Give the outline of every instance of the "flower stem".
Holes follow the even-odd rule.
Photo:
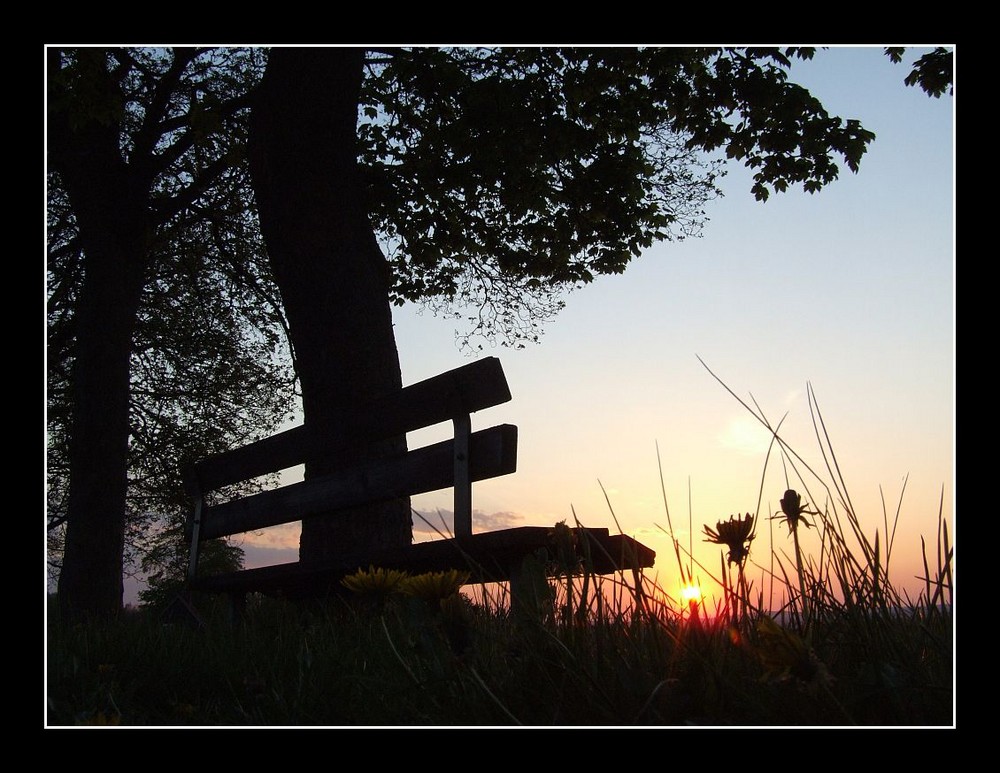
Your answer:
[[[809,617],[809,607],[805,589],[804,572],[797,528],[793,524],[792,532],[794,543],[796,563],[800,592],[801,604],[801,609],[803,620],[803,634],[808,639]]]

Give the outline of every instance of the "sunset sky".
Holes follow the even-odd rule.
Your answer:
[[[808,87],[833,115],[858,119],[877,135],[856,176],[843,168],[841,179],[816,195],[793,190],[760,204],[752,198],[750,172],[732,163],[722,185],[726,196],[708,204],[709,221],[701,239],[656,245],[635,261],[624,275],[604,277],[565,298],[566,306],[537,344],[518,351],[498,347],[482,353],[500,357],[514,397],[510,403],[472,416],[475,430],[505,422],[519,426],[518,472],[474,486],[475,531],[506,525],[550,525],[576,515],[584,525],[616,528],[600,485],[605,488],[623,530],[656,550],[660,585],[676,590],[677,574],[657,464],[657,444],[671,520],[679,540],[713,571],[718,570],[720,548],[702,541],[702,528],[739,513],[757,512],[768,435],[699,362],[699,356],[741,399],[754,400],[774,423],[788,413],[780,435],[827,481],[805,396],[811,383],[853,504],[871,540],[883,524],[883,494],[891,525],[905,476],[909,476],[891,558],[893,582],[915,596],[921,586],[920,535],[934,546],[940,498],[950,523],[953,514],[955,362],[954,161],[954,97],[933,98],[902,83],[910,68],[893,64],[876,48],[832,48],[792,67],[791,79]],[[470,362],[455,344],[456,323],[409,306],[398,311],[395,321],[404,385]],[[248,566],[296,559],[298,529],[286,527],[247,542]],[[781,461],[771,457],[759,513],[772,515],[786,487]],[[421,512],[451,511],[450,490],[413,499]],[[411,448],[446,436],[447,426],[410,437]],[[754,547],[762,561],[769,546],[768,525],[762,521]],[[786,530],[775,522],[775,548],[792,550]],[[823,487],[807,480],[820,508],[825,504]]]

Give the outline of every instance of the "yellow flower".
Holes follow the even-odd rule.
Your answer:
[[[470,577],[470,572],[454,570],[426,573],[406,578],[399,588],[402,592],[429,602],[440,601],[455,595],[463,585],[467,583]]]
[[[749,544],[754,538],[754,517],[748,512],[744,517],[730,516],[730,520],[717,522],[715,531],[705,524],[703,528],[708,538],[704,541],[726,546],[730,549],[727,556],[729,563],[741,564],[749,554]]]
[[[384,599],[389,595],[400,590],[402,585],[408,576],[406,572],[396,570],[371,567],[367,571],[360,570],[343,578],[341,582],[346,587],[357,594],[373,598]]]

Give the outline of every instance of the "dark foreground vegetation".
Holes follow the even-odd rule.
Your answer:
[[[203,625],[151,608],[127,614],[113,624],[61,626],[50,603],[48,634],[47,725],[238,726],[953,726],[953,647],[951,603],[932,582],[929,596],[906,608],[890,603],[884,588],[840,602],[814,595],[805,607],[793,604],[777,615],[764,614],[733,594],[710,618],[694,604],[682,612],[646,580],[636,589],[629,572],[612,579],[587,577],[553,582],[541,605],[522,604],[511,614],[506,589],[479,589],[480,604],[453,592],[455,576],[423,576],[414,583],[395,573],[361,572],[345,597],[304,604],[254,597],[242,625],[230,626],[220,599],[197,599]]]

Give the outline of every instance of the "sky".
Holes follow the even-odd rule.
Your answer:
[[[668,591],[679,589],[677,563],[667,529],[711,571],[719,571],[720,547],[703,541],[703,527],[745,512],[761,514],[754,550],[792,551],[785,526],[768,522],[787,486],[779,458],[764,462],[770,436],[708,370],[748,404],[753,398],[772,423],[786,417],[780,435],[828,483],[806,396],[810,384],[855,510],[869,539],[899,512],[889,567],[893,584],[915,597],[922,587],[921,536],[934,548],[941,502],[953,542],[955,411],[954,97],[934,99],[902,82],[910,68],[891,63],[879,47],[840,47],[819,51],[813,61],[794,63],[790,78],[810,89],[831,114],[857,119],[877,136],[855,175],[842,166],[842,178],[815,195],[795,189],[758,203],[750,193],[751,173],[732,162],[722,183],[725,196],[707,204],[708,221],[701,238],[652,246],[621,275],[603,277],[565,297],[566,306],[536,344],[522,350],[488,347],[479,355],[500,357],[514,399],[473,416],[474,430],[507,422],[519,426],[517,473],[473,486],[474,532],[515,525],[549,525],[576,517],[583,525],[619,528],[658,552],[652,576]],[[403,380],[407,385],[472,361],[456,344],[456,322],[409,305],[393,312]],[[248,566],[297,560],[298,527],[288,525],[245,540]],[[414,509],[451,514],[452,493],[448,490],[413,498]],[[409,435],[410,448],[446,438],[449,425]],[[824,507],[826,494],[815,478],[806,477],[817,507]],[[817,553],[816,530],[811,530],[803,549]],[[427,539],[426,527],[417,519],[415,538]]]

